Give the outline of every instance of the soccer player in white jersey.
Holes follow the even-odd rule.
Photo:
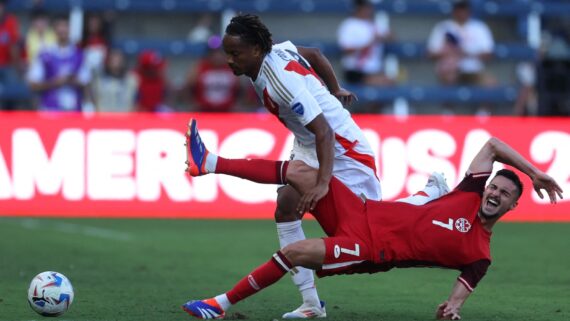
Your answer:
[[[338,99],[349,104],[355,95],[340,87],[330,63],[317,49],[297,47],[289,41],[273,45],[271,33],[256,15],[245,14],[234,16],[226,29],[223,44],[228,64],[235,74],[249,77],[265,107],[272,113],[293,133],[295,138],[291,159],[303,161],[310,166],[318,169],[315,186],[302,196],[287,184],[278,190],[277,207],[275,215],[281,248],[305,239],[301,224],[302,213],[312,210],[316,204],[328,191],[328,185],[333,174],[357,195],[374,200],[381,200],[380,184],[377,177],[373,152],[362,132]],[[259,176],[281,174],[283,169],[276,168],[267,173],[262,171],[251,162],[255,160],[229,160],[209,153],[198,144],[187,144],[190,154],[188,171],[193,177],[209,173],[223,173],[230,174],[241,171],[254,170]],[[323,302],[319,300],[311,270],[300,268],[292,277],[303,298],[303,304],[295,310],[284,314],[282,318],[306,318],[325,317],[326,313]],[[195,121],[190,122],[190,142],[199,138]]]

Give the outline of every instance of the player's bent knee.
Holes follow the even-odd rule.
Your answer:
[[[323,264],[325,252],[324,241],[321,239],[308,239],[310,240],[305,240],[294,243],[287,246],[281,250],[292,266],[299,266],[314,269],[320,268]]]
[[[277,202],[277,207],[275,213],[275,218],[276,222],[288,222],[298,220],[303,217],[296,211],[296,207],[299,201],[300,197],[299,193],[295,189],[289,185],[281,187],[278,191]]]
[[[303,193],[308,190],[316,184],[318,170],[309,166],[302,161],[294,160],[289,163],[286,175],[286,179],[288,183],[294,187],[298,192]]]

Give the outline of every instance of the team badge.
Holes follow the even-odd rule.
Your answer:
[[[463,218],[460,218],[455,221],[455,227],[457,231],[465,233],[469,231],[471,227],[471,225],[469,221],[467,219]]]
[[[304,113],[304,107],[299,101],[292,106],[292,110],[296,113],[300,115],[303,115]]]

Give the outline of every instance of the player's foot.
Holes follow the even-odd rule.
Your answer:
[[[221,319],[225,317],[225,312],[220,306],[214,298],[203,300],[195,300],[189,301],[182,306],[182,309],[192,316],[201,319]]]
[[[438,188],[439,192],[440,193],[438,197],[440,197],[448,193],[449,193],[450,189],[443,174],[444,173],[433,172],[429,177],[427,182],[426,187],[434,186]]]
[[[304,304],[295,310],[291,312],[286,313],[281,317],[284,319],[297,319],[320,318],[325,318],[326,316],[325,302],[320,300],[320,306],[316,306],[312,305]]]
[[[209,153],[204,144],[198,132],[197,123],[195,119],[190,119],[188,125],[188,129],[186,135],[186,144],[185,142],[187,157],[187,162],[186,160],[187,167],[186,171],[192,176],[198,176],[208,174],[208,172],[205,167],[206,163],[206,158]]]

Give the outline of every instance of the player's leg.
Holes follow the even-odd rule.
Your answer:
[[[190,119],[186,135],[187,171],[191,176],[199,176],[211,173],[225,174],[239,177],[260,183],[273,184],[284,184],[288,161],[274,161],[258,159],[227,159],[218,156],[208,151],[201,138],[197,127],[197,123],[195,119]]]
[[[443,173],[433,172],[429,177],[427,182],[423,190],[416,193],[405,198],[399,199],[397,201],[419,206],[436,199],[448,193],[450,190]]]
[[[279,239],[280,247],[283,250],[292,244],[305,240],[305,236],[302,226],[302,214],[298,213],[296,208],[300,198],[300,194],[290,185],[282,186],[278,191],[277,206],[275,214],[276,225]],[[286,318],[306,318],[309,316],[324,316],[326,313],[319,298],[315,285],[313,271],[302,267],[296,267],[290,271],[291,273],[293,282],[297,287],[303,299],[303,304],[298,308],[291,312],[286,313],[281,317]]]
[[[227,292],[210,299],[203,300],[189,301],[181,307],[192,316],[202,319],[216,319],[223,318],[227,310],[234,304],[254,294],[276,282],[295,266],[303,266],[318,268],[322,265],[325,255],[325,245],[323,239],[311,239],[295,243],[275,253],[271,259],[258,267],[236,284],[232,289]]]

